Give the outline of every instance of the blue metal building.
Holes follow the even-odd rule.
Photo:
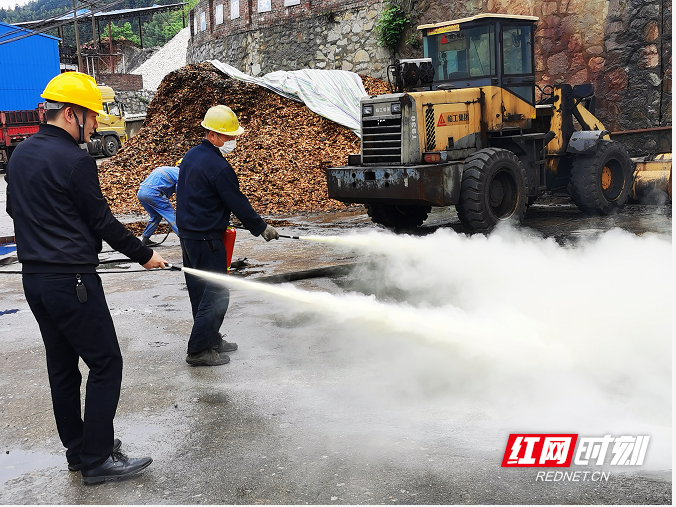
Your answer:
[[[11,110],[34,109],[44,100],[40,96],[49,80],[60,73],[60,65],[58,43],[59,39],[54,37],[0,22],[0,110]]]

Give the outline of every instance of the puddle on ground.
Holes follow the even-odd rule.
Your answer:
[[[29,452],[21,450],[10,450],[8,454],[4,449],[0,455],[0,484],[26,473],[59,466],[66,470],[66,461],[65,454],[61,456]]]

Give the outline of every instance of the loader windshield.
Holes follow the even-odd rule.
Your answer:
[[[425,36],[425,56],[432,59],[432,64],[435,70],[435,82],[458,79],[492,76],[496,75],[496,67],[494,51],[495,43],[495,31],[494,26],[483,26],[464,30],[457,29],[453,31],[451,27],[445,28],[446,32]]]

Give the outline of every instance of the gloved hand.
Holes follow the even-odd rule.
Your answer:
[[[267,225],[265,230],[262,232],[261,236],[268,242],[273,239],[277,240],[279,239],[279,235],[275,228],[269,225]]]

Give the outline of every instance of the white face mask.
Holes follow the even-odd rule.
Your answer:
[[[233,151],[235,149],[237,140],[226,141],[221,147],[219,147],[220,152],[224,155],[229,153]]]

